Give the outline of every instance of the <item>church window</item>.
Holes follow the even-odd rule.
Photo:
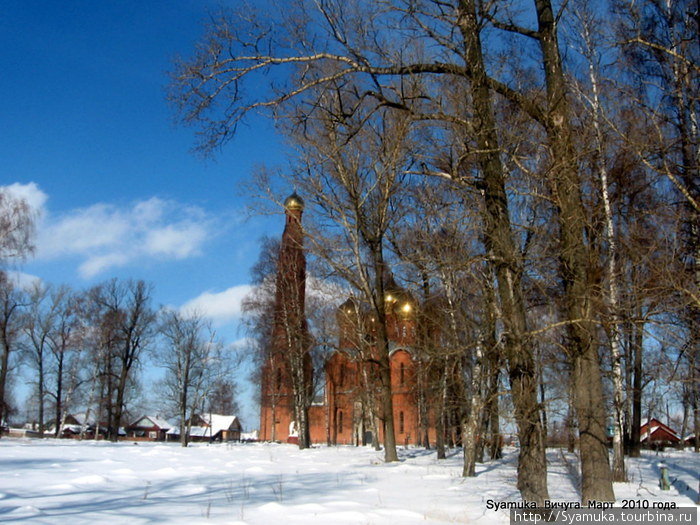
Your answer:
[[[338,416],[338,433],[342,433],[343,431],[343,412],[341,411],[339,411]]]
[[[405,383],[405,365],[404,363],[400,363],[400,385],[404,385]]]
[[[282,382],[282,373],[281,368],[277,368],[276,379],[276,390],[279,392],[281,390]]]
[[[399,414],[399,433],[403,434],[404,432],[404,413],[402,410]]]

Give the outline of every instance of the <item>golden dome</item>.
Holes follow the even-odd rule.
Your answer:
[[[284,207],[288,210],[304,210],[304,203],[303,199],[294,192],[284,200]]]
[[[385,296],[385,300],[387,304],[387,312],[392,312],[403,317],[408,317],[412,316],[416,307],[415,300],[409,292],[398,288],[386,292]]]
[[[359,304],[355,298],[351,296],[345,302],[341,304],[338,308],[343,314],[348,315],[358,315],[359,311]]]

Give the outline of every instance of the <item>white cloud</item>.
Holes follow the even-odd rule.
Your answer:
[[[250,285],[237,285],[220,292],[205,292],[184,304],[180,309],[181,312],[186,314],[195,312],[218,321],[228,321],[234,319],[240,315],[241,311],[242,302],[244,298],[254,288]]]
[[[76,209],[60,214],[51,214],[46,209],[38,230],[37,259],[52,259],[64,257],[76,257],[80,259],[78,270],[83,278],[92,278],[113,268],[154,258],[159,260],[182,259],[199,255],[205,242],[212,235],[212,224],[204,211],[195,207],[185,207],[178,203],[153,197],[127,206],[118,206],[106,203],[98,203],[85,208]],[[16,195],[22,196],[39,210],[43,210],[48,197],[33,183],[25,185],[15,184],[6,187]]]
[[[103,204],[96,204],[88,208],[76,210],[54,220],[49,220],[40,231],[38,257],[52,258],[63,255],[80,254],[89,254],[101,249],[106,249],[117,246],[121,240],[126,238],[133,229],[127,213],[120,211],[114,206]]]
[[[8,277],[11,282],[20,287],[26,290],[30,289],[35,285],[40,284],[43,282],[41,278],[37,276],[17,271],[11,271],[13,270],[7,272]]]
[[[171,225],[151,231],[146,235],[145,244],[145,248],[148,253],[155,255],[171,256],[177,259],[181,259],[195,255],[199,253],[199,249],[206,238],[208,233],[205,227],[200,224],[191,223],[187,224]]]
[[[229,346],[233,349],[241,350],[247,348],[256,343],[255,339],[248,337],[244,337],[236,340],[230,343]]]
[[[8,193],[17,198],[25,199],[29,205],[38,213],[42,212],[45,204],[49,197],[40,189],[36,183],[31,182],[27,184],[14,183],[6,186],[0,186],[0,190]]]
[[[129,257],[121,253],[114,252],[105,255],[95,256],[91,256],[84,262],[78,268],[80,275],[86,278],[91,278],[103,272],[109,268],[124,266],[130,262]]]

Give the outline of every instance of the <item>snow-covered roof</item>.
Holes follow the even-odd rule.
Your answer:
[[[199,417],[211,428],[211,435],[215,435],[222,430],[239,429],[240,427],[237,416],[213,414],[203,414]]]
[[[91,412],[89,415],[85,413],[76,413],[70,414],[75,420],[79,425],[94,425],[96,422],[96,420],[94,412]]]
[[[257,441],[259,438],[259,434],[258,430],[252,430],[254,431],[241,433],[241,440],[244,441],[250,440],[251,441]]]
[[[196,426],[192,426],[190,430],[190,436],[193,437],[205,437],[210,436],[212,435],[209,427]]]
[[[645,431],[641,433],[640,437],[640,441],[644,441],[648,439],[656,433],[660,429],[665,431],[669,434],[675,438],[679,440],[681,439],[677,432],[671,428],[664,424],[654,418],[644,421],[641,426],[641,428],[646,427]]]
[[[193,426],[190,428],[189,437],[208,437],[212,436],[210,427],[198,426]],[[166,434],[170,436],[180,436],[180,431],[179,427],[172,427]]]
[[[215,436],[223,430],[240,430],[240,423],[237,416],[233,416],[214,414],[203,414],[199,416],[204,425],[202,426],[192,426],[190,432],[190,436],[195,437]],[[176,436],[180,435],[180,431],[179,426],[174,426],[165,434],[172,436]]]
[[[147,424],[149,422],[154,426],[164,430],[172,429],[174,425],[165,419],[161,418],[157,416],[143,416],[135,422],[132,426],[151,426]],[[146,421],[146,424],[143,424],[144,420]]]

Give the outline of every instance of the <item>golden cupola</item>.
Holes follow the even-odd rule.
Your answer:
[[[290,210],[304,210],[304,202],[302,198],[295,192],[294,192],[285,199],[284,204],[285,209]]]

